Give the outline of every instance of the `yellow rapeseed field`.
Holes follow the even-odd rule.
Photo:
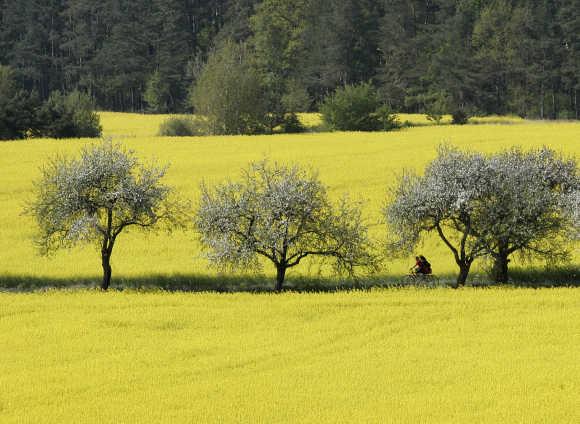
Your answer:
[[[186,198],[195,202],[200,182],[214,183],[237,177],[249,161],[266,158],[283,162],[298,162],[318,170],[321,180],[330,187],[331,196],[337,197],[346,192],[367,202],[365,212],[374,237],[381,238],[385,233],[380,211],[385,201],[387,187],[404,167],[420,169],[434,157],[437,146],[444,142],[464,148],[490,152],[516,145],[531,148],[547,145],[568,155],[580,157],[580,123],[525,122],[511,125],[494,124],[458,126],[448,125],[415,127],[388,133],[341,132],[254,136],[191,137],[177,138],[155,136],[159,125],[167,117],[135,114],[101,113],[104,133],[134,149],[144,161],[155,160],[171,164],[166,180]],[[39,175],[39,168],[51,157],[58,154],[74,155],[94,140],[51,140],[37,139],[0,143],[0,278],[33,278],[64,279],[72,283],[77,279],[98,278],[100,274],[99,257],[93,246],[60,252],[49,258],[38,257],[32,241],[35,229],[31,218],[21,214],[26,202],[31,197],[32,183]],[[215,276],[216,272],[210,269],[200,254],[195,235],[191,231],[174,233],[170,236],[164,233],[148,235],[130,231],[121,235],[113,253],[113,278],[188,275]],[[432,239],[419,249],[433,262],[435,274],[448,274],[456,271],[450,254],[438,240]],[[403,275],[412,263],[410,259],[388,261],[385,273],[396,276]],[[317,272],[307,264],[290,272],[288,277]],[[305,115],[312,126],[316,125],[316,115]],[[580,258],[577,248],[574,261],[577,265]],[[266,275],[271,275],[271,269],[265,268]]]
[[[580,293],[579,289],[394,290],[324,294],[210,294],[68,291],[27,294],[0,294],[0,423],[36,423],[455,423],[580,423],[580,369],[577,355],[580,348]]]
[[[249,294],[183,293],[127,291],[103,293],[91,290],[0,293],[0,423],[330,423],[437,422],[460,423],[579,423],[580,369],[577,358],[580,347],[580,290],[568,288],[538,290],[505,288],[452,290],[410,288],[326,293]],[[334,198],[346,191],[367,201],[365,212],[375,237],[384,236],[379,214],[388,185],[404,167],[422,169],[442,142],[489,153],[515,145],[530,148],[546,145],[580,158],[580,124],[506,121],[514,125],[423,126],[390,133],[317,133],[247,137],[157,138],[158,126],[167,116],[101,113],[105,133],[133,149],[145,161],[154,159],[172,164],[167,179],[185,197],[195,201],[201,180],[211,183],[237,177],[248,161],[266,158],[283,162],[298,162],[317,169]],[[99,257],[92,246],[58,253],[51,258],[37,257],[32,243],[33,221],[21,213],[43,162],[57,154],[75,154],[92,140],[31,140],[0,143],[0,286],[16,282],[61,280],[66,284],[99,277]],[[205,278],[212,284],[226,286],[229,278],[207,268],[192,232],[146,235],[131,232],[121,235],[113,257],[114,279],[144,280],[153,277],[182,280]],[[441,274],[455,271],[449,253],[433,238],[421,248]],[[391,260],[384,276],[402,276],[411,261]],[[300,117],[311,129],[320,126],[320,116],[309,113]],[[287,276],[315,274],[316,270],[306,266]],[[423,116],[407,116],[419,125]],[[573,263],[580,263],[578,251]]]
[[[158,134],[159,127],[162,122],[172,116],[184,116],[182,115],[148,115],[132,113],[100,112],[101,119],[104,125],[104,134],[125,137],[129,138],[154,136]],[[474,117],[470,118],[470,123],[481,124],[509,124],[524,123],[525,121],[521,118],[513,116],[489,116],[485,117]],[[436,124],[428,120],[426,115],[422,114],[418,114],[398,113],[397,118],[400,123],[407,122],[417,126],[432,126]],[[315,130],[324,126],[320,113],[298,113],[299,119],[306,128]],[[451,123],[451,115],[445,115],[440,123],[447,124]]]

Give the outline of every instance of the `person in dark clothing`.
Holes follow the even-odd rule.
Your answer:
[[[419,258],[419,259],[421,263],[421,269],[420,273],[427,275],[432,274],[431,264],[430,264],[424,256],[420,255]]]
[[[414,266],[410,268],[411,273],[414,274],[419,274],[422,268],[422,263],[419,256],[416,256],[415,259],[416,262]]]
[[[423,255],[420,255],[415,257],[416,262],[414,266],[411,268],[411,272],[415,275],[428,275],[432,273],[431,266],[431,265]]]

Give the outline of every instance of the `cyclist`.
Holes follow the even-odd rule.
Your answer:
[[[410,269],[413,275],[427,275],[432,274],[432,272],[431,265],[423,255],[420,255],[415,257],[416,262],[414,266]]]
[[[420,273],[427,275],[432,274],[432,272],[431,265],[423,255],[421,255],[420,254],[419,259],[421,263],[421,269]]]

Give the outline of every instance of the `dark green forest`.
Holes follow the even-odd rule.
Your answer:
[[[76,90],[87,93],[100,109],[126,111],[175,112],[190,110],[190,90],[208,59],[231,41],[242,45],[251,66],[262,79],[264,88],[275,99],[296,110],[315,110],[325,96],[341,86],[368,81],[375,87],[381,100],[395,111],[420,112],[438,106],[450,111],[459,109],[478,114],[516,114],[526,117],[549,119],[579,118],[578,95],[580,88],[580,1],[574,0],[171,0],[0,0],[0,65],[10,65],[22,86],[44,100],[54,91],[69,93]]]

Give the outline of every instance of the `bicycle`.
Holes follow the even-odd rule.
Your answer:
[[[432,287],[436,285],[439,281],[438,277],[433,274],[412,273],[407,275],[403,278],[403,283],[408,285],[412,284],[417,285],[424,285]]]

